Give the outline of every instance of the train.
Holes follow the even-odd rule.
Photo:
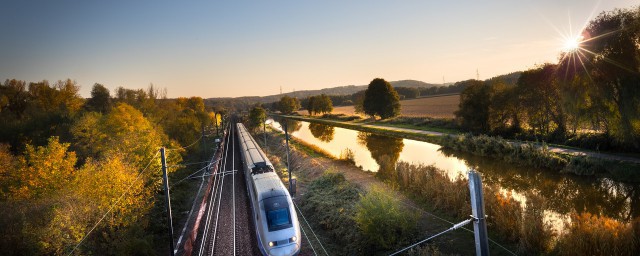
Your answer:
[[[289,192],[283,184],[275,171],[273,166],[259,146],[242,123],[236,123],[237,135],[240,146],[242,165],[253,215],[252,216],[259,248],[263,255],[285,256],[299,254],[301,247],[301,231],[293,202]]]

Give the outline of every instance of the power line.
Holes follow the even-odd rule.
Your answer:
[[[389,256],[393,256],[412,248],[420,244],[430,240],[439,236],[443,234],[454,230],[464,226],[468,224],[475,219],[471,218],[456,224],[452,227],[446,230],[427,238],[420,241],[408,247],[402,249],[391,254]]]
[[[331,255],[329,254],[328,254],[326,250],[322,244],[320,240],[313,230],[309,223],[308,222],[300,209],[295,202],[291,201],[295,204],[294,205],[302,217],[305,222],[309,227],[309,228],[316,239],[320,245],[322,249],[326,255]]]
[[[203,138],[202,134],[201,136],[192,143],[191,144],[187,146],[174,148],[169,148],[171,149],[167,148],[166,150],[173,150],[186,149],[192,146],[193,146]]]
[[[112,204],[108,210],[101,218],[87,233],[73,249],[66,255],[71,255],[82,243],[91,233],[101,222],[112,210],[120,201],[134,184],[134,183],[138,181],[142,175],[148,168],[156,157],[158,156],[159,152],[158,150],[156,153],[151,159],[144,169],[137,175],[136,179],[132,182],[118,199]]]

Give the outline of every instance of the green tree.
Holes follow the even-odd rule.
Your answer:
[[[632,9],[619,9],[601,14],[589,23],[582,34],[584,38],[581,46],[575,51],[564,54],[561,59],[560,66],[564,67],[563,72],[571,72],[577,70],[579,75],[588,77],[591,81],[593,89],[592,93],[599,96],[590,100],[606,120],[605,127],[605,132],[612,135],[617,142],[640,149],[640,91],[637,86],[640,82],[640,49],[638,42],[640,35],[640,8],[636,7]],[[563,77],[567,79],[573,79],[573,76]]]
[[[479,80],[469,80],[464,83],[466,83],[465,88],[460,95],[459,109],[455,113],[456,118],[462,127],[469,130],[480,132],[489,132],[489,109],[491,102],[491,87]]]
[[[316,104],[317,98],[316,96],[311,96],[307,98],[306,106],[307,112],[308,110],[309,115],[314,115],[316,112],[317,114],[316,108],[317,102]]]
[[[286,95],[282,97],[278,103],[278,109],[281,113],[286,114],[290,114],[296,111],[301,107],[300,103],[298,99],[294,97],[290,97]]]
[[[528,124],[533,130],[533,134],[552,135],[556,138],[562,139],[566,134],[566,124],[564,112],[561,105],[561,97],[559,84],[556,78],[556,70],[557,66],[552,64],[544,64],[542,66],[523,72],[518,81],[519,101],[525,114],[525,118]]]
[[[266,111],[260,106],[255,106],[250,110],[249,117],[249,127],[253,129],[260,128],[262,125],[266,120],[267,114],[266,116]]]
[[[91,98],[89,98],[85,104],[86,108],[90,110],[102,113],[106,113],[110,109],[112,104],[111,101],[111,96],[109,91],[104,85],[96,83],[93,87],[91,93]]]
[[[376,78],[370,82],[364,96],[363,107],[364,113],[372,117],[379,116],[384,119],[396,116],[400,114],[400,105],[398,93],[393,88],[390,83],[380,78]]]

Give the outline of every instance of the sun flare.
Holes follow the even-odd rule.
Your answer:
[[[577,37],[572,37],[568,38],[565,40],[563,50],[567,52],[571,52],[575,51],[579,48],[580,48],[583,38],[583,36],[575,36]]]

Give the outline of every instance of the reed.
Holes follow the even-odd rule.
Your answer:
[[[567,231],[559,239],[555,251],[558,255],[640,255],[640,217],[629,223],[623,223],[607,217],[599,216],[587,213],[572,213],[571,222]]]

